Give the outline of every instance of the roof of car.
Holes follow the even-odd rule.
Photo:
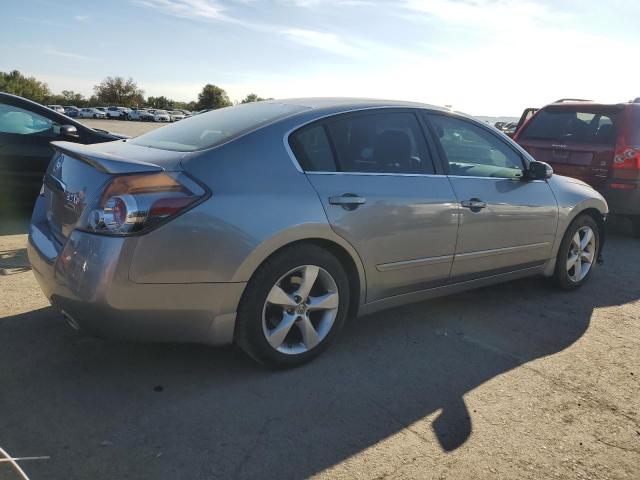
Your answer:
[[[346,109],[353,108],[353,109],[383,107],[411,107],[426,108],[444,111],[449,111],[447,108],[416,102],[364,98],[344,97],[309,97],[307,98],[298,98],[271,100],[269,102],[284,104],[298,105],[304,107],[314,109],[321,109],[338,107],[342,109]]]

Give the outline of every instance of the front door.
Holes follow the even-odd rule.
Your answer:
[[[59,131],[59,126],[50,120],[36,113],[8,104],[0,103],[0,204],[9,212],[14,204],[21,204],[35,201],[42,183],[43,176],[53,153],[53,148],[49,145],[50,141],[55,140]]]
[[[460,223],[457,246],[451,276],[451,282],[463,281],[499,273],[541,265],[552,256],[552,245],[556,235],[558,216],[557,202],[549,185],[543,180],[529,181],[523,180],[524,162],[520,154],[496,133],[471,121],[445,115],[431,114],[428,119],[440,147],[440,154],[445,160],[450,180],[460,205]]]
[[[441,285],[448,281],[454,253],[458,224],[458,203],[446,175],[437,175],[417,116],[413,111],[396,109],[342,115],[306,127],[292,135],[292,147],[320,198],[333,229],[356,248],[364,265],[367,282],[367,302]]]

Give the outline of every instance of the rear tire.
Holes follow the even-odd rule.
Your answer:
[[[597,261],[600,245],[600,233],[596,222],[590,215],[580,214],[568,227],[561,243],[557,256],[554,277],[556,285],[564,290],[573,290],[583,285],[589,278]]]
[[[258,269],[248,283],[239,305],[234,337],[235,343],[249,355],[261,364],[277,368],[292,368],[308,362],[322,353],[331,345],[344,324],[349,307],[350,291],[348,278],[339,261],[327,251],[315,245],[303,244],[284,248],[265,261]]]

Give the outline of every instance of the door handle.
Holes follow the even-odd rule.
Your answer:
[[[476,198],[471,198],[473,199],[461,201],[461,204],[463,207],[468,208],[473,211],[476,212],[486,207],[487,206],[486,202],[484,202]]]
[[[366,198],[358,196],[354,194],[350,193],[346,193],[339,196],[335,196],[329,197],[329,203],[332,205],[338,205],[342,207],[347,210],[355,210],[359,206],[366,203]]]

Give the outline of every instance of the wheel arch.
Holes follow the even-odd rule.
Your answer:
[[[552,253],[554,254],[545,267],[544,272],[544,276],[552,276],[554,273],[559,249],[563,238],[567,230],[577,217],[583,214],[588,215],[593,218],[598,227],[600,239],[598,249],[598,258],[601,258],[603,248],[606,238],[606,224],[605,220],[607,212],[607,208],[602,206],[601,202],[595,199],[588,199],[565,211],[564,216],[561,212],[559,225]]]
[[[286,248],[296,245],[305,244],[315,245],[326,250],[338,259],[345,269],[349,279],[351,298],[349,314],[356,315],[361,304],[366,297],[366,280],[365,271],[361,260],[355,249],[345,240],[336,234],[327,226],[312,229],[302,228],[284,232],[262,243],[254,252],[237,270],[232,281],[242,282],[249,281],[256,271],[264,262],[275,254]]]

